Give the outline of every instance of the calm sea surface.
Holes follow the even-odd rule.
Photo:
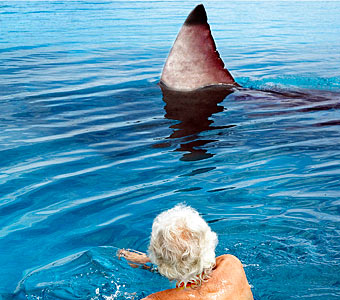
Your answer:
[[[228,94],[214,96],[211,100],[163,94],[157,83],[165,60],[183,21],[197,3],[193,1],[1,1],[0,6],[0,299],[139,299],[146,295],[170,287],[169,283],[158,275],[141,270],[133,270],[114,256],[117,249],[123,247],[146,251],[152,220],[158,213],[183,201],[199,210],[219,236],[217,254],[230,253],[240,257],[257,299],[340,299],[340,6],[340,2],[203,1],[218,49],[226,65],[243,88]]]

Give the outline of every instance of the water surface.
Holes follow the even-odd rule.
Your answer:
[[[167,281],[156,274],[130,269],[113,255],[121,247],[146,251],[152,220],[159,212],[183,201],[199,210],[219,236],[217,254],[230,253],[238,256],[244,264],[246,273],[258,299],[338,299],[340,295],[340,166],[340,79],[339,75],[340,47],[340,2],[284,2],[256,1],[227,2],[211,1],[204,3],[219,52],[226,65],[243,88],[226,94],[204,97],[179,97],[162,93],[158,83],[162,67],[180,26],[196,2],[120,1],[9,1],[2,1],[0,7],[0,297],[7,299],[15,290],[18,299],[139,299],[147,294],[170,287]]]

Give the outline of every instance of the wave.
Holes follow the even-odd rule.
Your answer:
[[[302,76],[294,75],[286,75],[282,76],[279,76],[267,78],[257,79],[250,77],[242,77],[236,78],[236,81],[244,87],[252,89],[263,90],[288,91],[287,90],[292,91],[302,89],[320,90],[331,91],[340,91],[340,77],[330,77],[328,78],[324,77],[320,77],[301,75]]]
[[[168,282],[158,274],[141,269],[132,269],[124,259],[119,260],[116,254],[119,248],[108,246],[103,246],[76,253],[29,272],[19,283],[11,299],[26,299],[30,300],[37,299],[91,299],[95,300],[100,299],[134,299],[144,297],[151,292],[146,287],[145,282],[149,281],[164,288],[168,288]],[[144,279],[142,282],[140,278]]]

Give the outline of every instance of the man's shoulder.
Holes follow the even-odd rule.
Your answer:
[[[244,270],[243,266],[241,262],[236,256],[228,254],[227,254],[217,257],[216,262],[216,277],[220,279],[225,277],[229,280],[233,279],[234,280],[238,280],[245,277]]]
[[[185,290],[173,289],[170,289],[158,292],[157,292],[146,297],[141,300],[178,300],[187,299],[187,291]]]
[[[219,263],[230,263],[237,264],[241,266],[242,266],[242,264],[240,260],[235,256],[230,254],[225,254],[220,256],[219,255],[216,259],[216,262]]]
[[[148,295],[148,296],[140,300],[158,300],[159,299],[156,294],[158,293],[156,293],[154,294]]]

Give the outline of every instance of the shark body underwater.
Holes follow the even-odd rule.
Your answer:
[[[206,131],[233,128],[235,124],[220,126],[213,126],[214,121],[209,118],[214,114],[228,109],[220,104],[227,98],[236,101],[243,100],[237,103],[241,106],[253,106],[252,110],[248,110],[243,113],[249,116],[257,110],[261,110],[264,117],[297,112],[306,113],[340,108],[339,93],[324,90],[290,89],[253,89],[241,87],[226,68],[218,52],[207,20],[207,16],[204,6],[200,4],[194,8],[185,21],[181,28],[165,63],[159,84],[163,95],[163,100],[166,104],[164,108],[166,112],[165,117],[180,122],[170,127],[173,131],[169,138],[174,140],[185,138],[185,142],[178,146],[177,151],[185,152],[181,160],[198,160],[212,157],[203,147],[212,141],[197,138],[200,133]],[[329,123],[314,124],[318,126],[339,125],[340,121],[333,120]],[[154,147],[166,147],[168,143],[160,143]]]

